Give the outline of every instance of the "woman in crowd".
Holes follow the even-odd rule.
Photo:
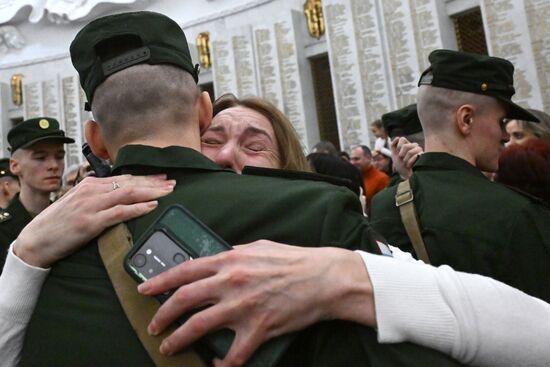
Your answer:
[[[532,139],[520,144],[513,144],[504,149],[499,158],[499,167],[495,177],[495,181],[521,190],[539,198],[550,208],[550,143],[540,139]]]
[[[540,120],[539,124],[527,121],[515,120],[510,120],[506,125],[506,132],[510,135],[510,139],[507,145],[519,144],[523,144],[532,139],[540,139],[550,143],[550,115],[542,111],[531,109],[526,109]]]
[[[240,174],[245,165],[272,168],[303,171],[309,171],[310,169],[298,137],[292,125],[286,116],[268,101],[257,97],[251,97],[240,99],[231,94],[224,94],[214,102],[212,125],[202,134],[202,153],[223,167],[231,168]]]

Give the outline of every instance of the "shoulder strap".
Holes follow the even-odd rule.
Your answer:
[[[126,254],[132,245],[132,237],[126,225],[121,223],[105,231],[98,239],[99,252],[110,278],[118,298],[131,325],[146,350],[157,367],[204,367],[205,365],[197,354],[189,349],[169,357],[160,354],[159,349],[162,340],[175,330],[175,326],[170,327],[158,336],[152,336],[147,333],[147,325],[159,308],[159,304],[154,298],[142,295],[137,292],[136,282],[124,271],[123,261]]]
[[[429,257],[421,234],[420,224],[419,226],[416,210],[414,203],[414,196],[408,179],[398,184],[397,191],[395,198],[396,205],[399,209],[402,222],[404,226],[408,236],[419,259],[430,265]]]

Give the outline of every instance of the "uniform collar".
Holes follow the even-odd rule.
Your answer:
[[[432,169],[453,170],[463,171],[486,178],[479,169],[463,159],[447,153],[439,152],[429,152],[421,155],[418,159],[413,168],[414,171],[422,170],[425,168]]]
[[[192,149],[179,146],[172,146],[161,148],[143,145],[126,145],[119,150],[113,169],[113,174],[119,174],[127,171],[127,168],[144,167],[167,168],[186,168],[210,171],[226,171],[233,172],[233,171],[220,168],[220,167],[200,153]]]

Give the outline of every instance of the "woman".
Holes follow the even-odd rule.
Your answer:
[[[522,144],[513,144],[504,149],[499,158],[499,167],[495,177],[495,181],[519,189],[543,200],[546,206],[550,207],[550,144],[540,139],[532,139]]]
[[[286,116],[268,101],[257,97],[250,97],[239,99],[231,94],[224,94],[214,102],[212,124],[202,136],[202,153],[221,166],[231,168],[240,174],[245,165],[261,167],[305,171],[309,172],[310,168],[295,130]]]
[[[510,120],[506,125],[506,131],[510,136],[510,140],[506,145],[523,144],[530,140],[537,139],[541,139],[550,143],[550,115],[542,111],[531,109],[526,109],[540,120],[539,124],[527,121],[515,120]]]

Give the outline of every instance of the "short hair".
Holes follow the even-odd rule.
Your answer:
[[[527,111],[534,115],[539,119],[539,123],[532,122],[530,121],[516,120],[519,126],[524,129],[528,129],[532,131],[535,136],[549,143],[550,143],[550,115],[542,111],[533,109],[527,109]]]
[[[248,108],[259,113],[268,119],[272,125],[277,142],[281,169],[305,171],[311,171],[310,167],[305,156],[298,136],[293,126],[286,116],[270,102],[261,98],[252,96],[240,99],[229,93],[221,96],[214,102],[213,109],[213,117],[222,111],[226,109],[240,106]]]
[[[311,151],[314,153],[322,153],[331,155],[336,157],[338,156],[338,152],[334,144],[328,141],[320,141],[320,142],[314,145]]]
[[[467,104],[475,105],[481,112],[488,105],[497,100],[493,97],[476,94],[468,92],[460,91],[426,85],[419,86],[417,97],[417,105],[418,115],[425,135],[429,135],[433,132],[445,129],[454,121],[454,112],[461,106]]]
[[[120,71],[108,77],[94,92],[92,109],[94,118],[100,125],[103,131],[104,138],[122,143],[152,135],[163,126],[183,124],[191,117],[194,110],[194,105],[200,94],[200,91],[191,75],[186,71],[171,65],[156,65],[140,64]]]
[[[363,155],[370,157],[372,157],[372,153],[370,148],[365,145],[357,145],[359,146],[355,146],[353,149],[359,148],[363,151]]]
[[[381,119],[377,119],[375,120],[371,123],[371,127],[375,127],[381,129],[379,128],[384,128],[383,124],[382,123]]]

